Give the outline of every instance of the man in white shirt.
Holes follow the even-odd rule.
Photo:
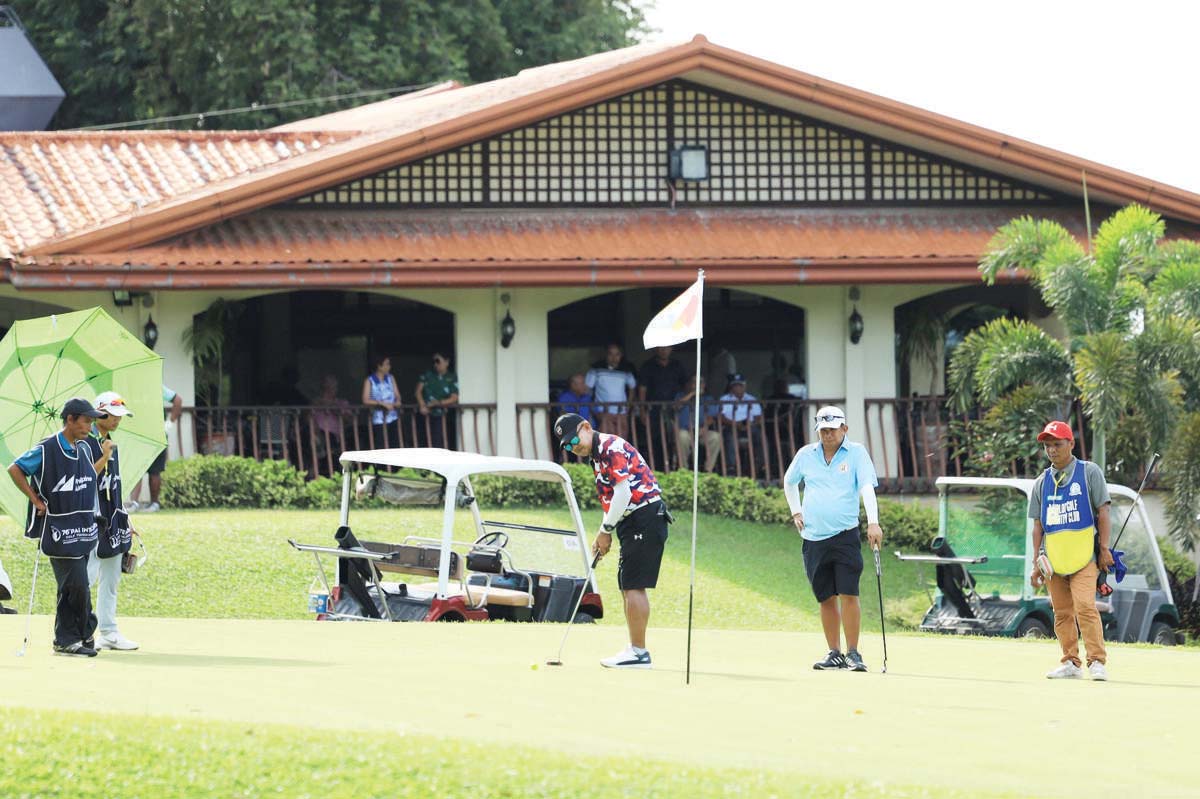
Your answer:
[[[605,361],[596,363],[588,372],[585,379],[587,387],[591,389],[595,403],[613,403],[595,406],[596,425],[622,438],[628,438],[628,394],[638,386],[631,366],[623,362],[623,350],[619,344],[611,343],[607,346]]]
[[[738,473],[739,467],[735,466],[730,470],[729,461],[736,463],[740,457],[741,443],[748,443],[761,421],[762,409],[756,397],[746,391],[746,380],[742,374],[734,373],[729,376],[729,391],[720,398],[721,407],[720,422],[723,429],[723,437],[727,472]]]

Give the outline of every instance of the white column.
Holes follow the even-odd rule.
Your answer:
[[[844,350],[845,374],[844,394],[847,419],[851,440],[865,442],[866,426],[865,397],[867,360],[866,356],[867,338],[865,334],[858,344],[851,343],[849,332],[849,319],[856,306],[865,320],[868,316],[863,312],[864,304],[861,297],[857,302],[850,299],[851,291],[854,287],[845,287],[843,294],[843,311],[841,323],[841,339]]]
[[[493,316],[491,339],[495,353],[496,455],[514,456],[518,455],[517,436],[517,415],[516,408],[518,384],[526,378],[518,373],[518,354],[523,348],[520,343],[523,333],[528,335],[519,310],[516,293],[509,289],[498,289],[494,291]],[[500,324],[507,313],[511,313],[516,327],[516,333],[508,348],[502,346],[499,331]]]

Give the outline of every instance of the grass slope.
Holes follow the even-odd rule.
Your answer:
[[[307,619],[307,590],[315,574],[313,558],[289,548],[286,539],[330,545],[338,516],[330,511],[175,511],[133,516],[151,554],[144,570],[121,580],[119,615],[221,618]],[[698,533],[695,626],[709,628],[819,630],[818,610],[804,575],[799,535],[785,526],[767,526],[702,516]],[[691,517],[682,513],[671,531],[658,589],[652,592],[653,627],[686,627]],[[356,533],[363,539],[397,541],[407,534],[437,535],[441,516],[435,509],[359,510],[352,517]],[[21,537],[15,523],[0,519],[0,557],[13,580],[18,600],[10,604],[25,609],[35,550],[32,542]],[[897,602],[928,606],[915,566],[892,559],[885,563],[885,595]],[[608,612],[603,623],[623,625],[614,552],[596,570]],[[878,629],[878,597],[869,552],[862,582],[864,629]],[[484,515],[518,523],[569,526],[566,515],[532,510],[506,510]],[[35,612],[53,613],[54,582],[43,558]],[[455,534],[464,541],[472,538],[469,515],[460,513]]]

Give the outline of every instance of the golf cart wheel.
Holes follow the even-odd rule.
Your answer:
[[[579,624],[590,624],[595,623],[595,619],[591,614],[581,611],[574,616],[574,623]]]
[[[1149,633],[1149,642],[1157,645],[1170,646],[1176,645],[1176,639],[1175,632],[1171,626],[1165,622],[1157,621],[1152,624]]]
[[[1041,620],[1032,616],[1024,619],[1019,625],[1016,632],[1016,637],[1027,638],[1037,638],[1039,639],[1051,637],[1049,627]]]

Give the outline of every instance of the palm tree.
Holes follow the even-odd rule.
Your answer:
[[[1200,334],[1200,246],[1192,242],[1162,242],[1166,226],[1157,214],[1133,204],[1104,221],[1087,250],[1059,223],[1025,217],[1009,222],[992,239],[979,266],[982,277],[990,286],[1000,274],[1023,271],[1065,327],[1065,340],[1060,342],[1028,321],[999,319],[969,334],[952,356],[949,378],[951,401],[961,410],[993,406],[1020,388],[1024,397],[1067,401],[1078,397],[1094,431],[1094,459],[1106,469],[1108,440],[1121,429],[1137,430],[1139,435],[1120,438],[1133,451],[1121,453],[1138,462],[1170,441],[1181,443],[1172,433],[1181,412],[1200,412]],[[1173,482],[1171,533],[1190,551],[1198,544],[1196,513],[1200,511],[1200,473]],[[1164,472],[1182,477],[1191,473],[1172,449],[1164,461]],[[1188,429],[1197,431],[1189,453],[1200,456],[1200,419]]]

